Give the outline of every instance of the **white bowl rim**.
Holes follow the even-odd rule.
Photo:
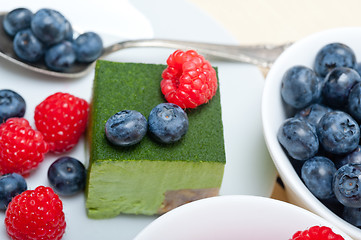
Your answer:
[[[279,58],[275,61],[266,78],[262,99],[262,121],[265,139],[268,150],[282,180],[287,179],[284,183],[290,190],[297,194],[297,196],[303,203],[305,208],[319,215],[338,227],[348,234],[355,237],[356,236],[360,237],[361,233],[360,229],[342,219],[331,211],[318,200],[306,187],[298,176],[292,165],[278,142],[272,126],[270,122],[267,118],[267,114],[269,106],[269,100],[272,95],[272,84],[274,84],[278,75],[282,64],[284,64],[293,52],[303,49],[316,41],[323,44],[337,41],[337,36],[341,36],[340,38],[346,34],[351,35],[357,33],[361,38],[361,27],[346,27],[342,28],[336,28],[327,30],[313,34],[298,41],[293,44],[281,54]]]
[[[244,205],[245,202],[253,202],[266,204],[270,209],[274,206],[277,205],[283,208],[292,210],[296,213],[319,222],[319,225],[328,226],[335,232],[342,235],[346,240],[351,240],[351,238],[343,231],[338,227],[321,217],[305,209],[289,203],[279,200],[265,197],[261,196],[245,195],[222,195],[220,196],[211,197],[191,202],[176,208],[159,217],[145,228],[138,234],[134,240],[140,240],[147,239],[148,234],[150,235],[154,235],[153,229],[163,229],[167,226],[167,222],[171,221],[180,216],[189,214],[193,212],[197,212],[200,208],[209,207],[209,208],[214,207],[220,206],[220,204],[235,204],[235,203]],[[303,228],[298,230],[304,230]]]

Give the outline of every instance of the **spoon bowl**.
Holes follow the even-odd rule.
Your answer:
[[[269,69],[273,63],[278,57],[290,44],[290,43],[279,45],[229,45],[186,41],[162,39],[140,39],[136,40],[129,40],[115,43],[104,48],[100,58],[102,58],[116,51],[128,48],[143,47],[152,47],[176,49],[182,49],[184,50],[193,49],[203,54],[218,58],[247,63],[256,65],[263,69]],[[2,23],[7,13],[3,11],[0,15],[0,57],[1,57],[19,66],[35,72],[61,78],[78,78],[84,76],[92,70],[96,62],[88,63],[83,63],[77,62],[63,72],[59,72],[48,69],[43,59],[36,62],[26,62],[17,57],[13,49],[13,38],[6,34]]]
[[[89,72],[93,68],[94,63],[87,64],[85,63],[77,63],[72,66],[64,72],[59,72],[53,71],[48,69],[43,59],[33,63],[25,62],[18,57],[15,53],[13,46],[13,38],[8,35],[5,31],[2,23],[5,17],[6,13],[0,13],[0,57],[1,57],[20,66],[30,70],[55,77],[76,78],[83,76]]]

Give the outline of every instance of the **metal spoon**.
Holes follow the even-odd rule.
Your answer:
[[[185,50],[190,49],[194,49],[203,54],[224,59],[246,63],[254,64],[262,69],[269,69],[272,64],[276,59],[290,44],[276,45],[251,45],[247,46],[235,45],[229,45],[206,43],[186,41],[159,39],[141,39],[137,40],[129,40],[116,43],[104,48],[100,59],[112,53],[126,48],[147,47],[153,47],[177,49],[181,49]],[[6,13],[0,13],[0,57],[32,71],[56,77],[65,78],[78,78],[87,74],[94,66],[94,62],[87,64],[77,62],[65,72],[58,72],[47,69],[47,68],[43,60],[35,63],[24,62],[17,57],[13,49],[12,38],[5,33],[2,23]]]

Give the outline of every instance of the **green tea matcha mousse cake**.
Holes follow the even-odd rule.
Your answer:
[[[86,191],[86,205],[88,217],[97,219],[114,217],[121,213],[150,215],[161,214],[185,203],[207,197],[218,195],[222,181],[225,163],[225,154],[219,89],[211,101],[196,108],[187,110],[189,125],[187,134],[178,142],[170,144],[162,144],[156,141],[148,134],[137,144],[130,147],[118,147],[111,144],[105,137],[104,126],[109,117],[122,110],[135,110],[147,117],[152,109],[160,103],[165,102],[159,86],[162,73],[166,66],[164,65],[133,63],[119,63],[100,60],[96,65],[88,137],[89,141],[90,153],[88,176]]]

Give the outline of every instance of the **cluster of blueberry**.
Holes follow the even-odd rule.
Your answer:
[[[75,194],[81,191],[85,188],[86,178],[86,170],[83,164],[78,160],[71,157],[65,156],[59,158],[51,164],[48,170],[48,179],[51,186],[58,194],[67,196]],[[2,89],[0,92],[0,125],[4,123],[7,119],[16,117],[21,119],[24,115],[26,110],[26,103],[23,97],[14,91],[7,89]],[[11,201],[13,197],[27,190],[27,183],[23,176],[16,173],[11,173],[0,176],[0,209],[4,210]]]
[[[124,147],[133,145],[141,141],[149,129],[150,134],[158,141],[162,143],[173,143],[181,139],[186,133],[188,129],[188,117],[184,110],[177,105],[172,103],[161,103],[152,109],[147,120],[141,113],[135,110],[124,110],[115,114],[108,119],[105,125],[105,134],[108,140],[113,144],[117,146],[124,146]]]
[[[9,12],[5,17],[3,21],[3,26],[6,33],[13,38],[13,48],[16,55],[22,60],[28,62],[34,62],[44,60],[47,67],[52,70],[57,71],[65,71],[73,65],[75,61],[87,63],[95,61],[101,54],[103,50],[103,43],[99,35],[93,32],[87,32],[80,35],[75,40],[72,26],[68,20],[58,11],[51,9],[40,9],[34,15],[29,9],[23,8],[18,8]]]
[[[361,227],[361,146],[359,145],[360,137],[361,109],[361,88],[360,65],[356,60],[355,54],[351,48],[344,44],[338,43],[331,43],[320,49],[316,56],[313,69],[303,66],[294,66],[287,70],[282,78],[281,95],[290,114],[280,127],[277,136],[280,143],[288,155],[296,171],[311,192],[334,212],[355,226]]]

